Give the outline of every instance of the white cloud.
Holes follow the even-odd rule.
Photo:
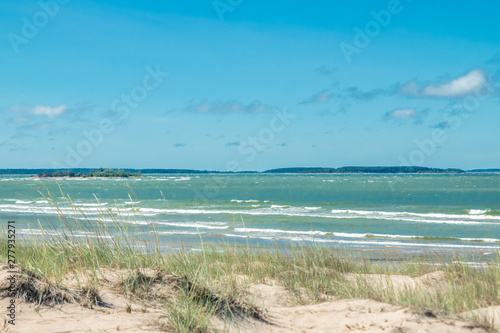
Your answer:
[[[38,115],[44,115],[48,117],[49,118],[53,118],[59,115],[67,108],[66,105],[63,104],[56,107],[52,107],[39,105],[34,106],[30,111],[31,114]]]
[[[387,113],[386,116],[390,117],[391,118],[414,118],[417,114],[416,109],[412,108],[404,108],[400,109],[396,109]]]
[[[447,83],[435,86],[428,86],[423,89],[422,93],[424,96],[447,97],[452,97],[470,95],[474,93],[482,87],[486,83],[486,79],[484,73],[479,70],[473,70],[465,75],[457,78]]]
[[[398,109],[390,111],[385,114],[385,117],[390,118],[401,119],[416,118],[418,115],[417,111],[413,108],[401,108],[403,109]]]
[[[428,108],[421,111],[418,111],[414,108],[400,108],[387,112],[384,116],[384,118],[399,122],[403,122],[413,118],[414,124],[418,124],[422,123],[423,119],[428,115]]]
[[[472,95],[485,93],[484,89],[487,88],[487,81],[485,73],[481,70],[475,69],[464,75],[446,82],[421,86],[414,80],[409,81],[398,89],[399,93],[415,97],[429,97],[446,98],[463,97]]]

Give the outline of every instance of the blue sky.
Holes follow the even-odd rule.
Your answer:
[[[361,1],[353,2],[321,1],[200,0],[196,1],[93,1],[43,0],[39,1],[3,1],[0,5],[0,59],[2,66],[0,85],[0,168],[104,167],[165,168],[184,168],[218,170],[260,170],[290,166],[415,165],[433,167],[500,168],[500,98],[500,22],[497,18],[500,8],[498,1],[439,3],[428,1]]]

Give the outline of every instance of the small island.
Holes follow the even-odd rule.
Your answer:
[[[64,177],[75,178],[73,177],[80,178],[120,178],[137,177],[141,177],[142,175],[141,171],[136,173],[126,172],[124,170],[104,169],[102,168],[98,170],[91,170],[87,173],[81,172],[76,173],[72,170],[62,171],[47,172],[46,170],[32,177],[41,178],[60,178]]]
[[[452,168],[445,169],[414,166],[346,166],[348,167],[332,168],[310,167],[294,167],[274,169],[264,171],[264,173],[316,173],[320,174],[331,173],[343,174],[348,173],[375,173],[388,174],[411,173],[433,173],[440,174],[444,173],[447,174],[464,173],[465,171],[460,169]]]

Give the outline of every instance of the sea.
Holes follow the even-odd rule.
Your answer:
[[[237,246],[271,249],[313,245],[360,252],[368,254],[395,253],[401,256],[450,255],[467,255],[477,261],[498,261],[500,250],[500,173],[434,174],[287,174],[246,173],[240,174],[147,174],[140,178],[118,178],[100,179],[78,178],[34,178],[29,175],[0,175],[0,223],[5,230],[9,221],[15,221],[17,238],[29,240],[35,237],[48,238],[67,233],[72,228],[71,235],[87,242],[97,238],[112,238],[113,234],[94,232],[103,225],[112,230],[118,226],[135,236],[137,247],[149,247],[145,241],[142,246],[141,239],[156,239],[165,251],[182,248],[195,251],[204,246]],[[73,223],[83,223],[86,227],[80,230],[72,227]]]

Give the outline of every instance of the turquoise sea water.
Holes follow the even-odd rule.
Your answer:
[[[91,222],[98,218],[111,224],[118,211],[127,217],[126,223],[144,229],[138,236],[148,237],[148,227],[154,225],[163,244],[182,244],[186,246],[199,246],[200,238],[205,243],[219,243],[269,247],[275,244],[286,246],[300,241],[347,249],[401,251],[405,253],[422,253],[436,251],[460,251],[494,257],[500,248],[500,174],[458,174],[442,175],[420,174],[390,175],[342,174],[316,175],[237,174],[233,175],[204,174],[200,175],[151,175],[138,179],[57,179],[63,192],[71,197],[78,209],[72,208],[61,199],[61,193],[54,179],[39,180],[23,176],[0,176],[0,221],[15,220],[18,236],[40,233],[40,224],[45,230],[46,235],[57,234],[62,222],[57,219],[57,208],[46,201],[40,193],[47,193],[42,182],[60,202],[58,209],[66,215]],[[82,237],[92,234],[81,232]]]

